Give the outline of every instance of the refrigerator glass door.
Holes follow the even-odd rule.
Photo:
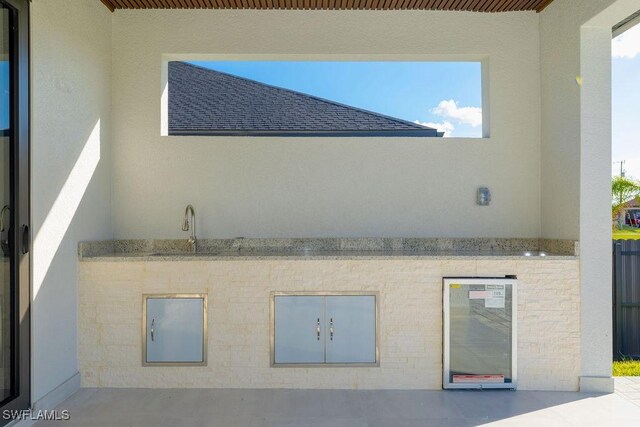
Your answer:
[[[515,279],[445,279],[445,361],[444,384],[445,388],[515,388],[515,295]]]

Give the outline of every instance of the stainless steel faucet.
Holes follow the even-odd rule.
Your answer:
[[[183,231],[187,231],[192,230],[188,241],[192,253],[196,253],[196,247],[197,243],[196,234],[196,225],[195,214],[193,206],[190,204],[186,207],[185,211],[182,228]]]

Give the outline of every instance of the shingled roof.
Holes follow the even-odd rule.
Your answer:
[[[410,122],[298,92],[269,85],[221,72],[200,67],[182,62],[169,62],[168,73],[169,135],[248,135],[261,136],[276,135],[299,136],[415,136],[439,137],[443,135],[438,130]]]

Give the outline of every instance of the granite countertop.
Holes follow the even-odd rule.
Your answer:
[[[186,239],[164,240],[116,240],[85,242],[79,244],[79,260],[84,261],[132,261],[176,261],[273,260],[342,260],[346,259],[369,260],[400,259],[457,259],[461,258],[490,259],[549,259],[568,259],[577,258],[578,243],[570,240],[487,238],[455,239],[441,238],[356,238],[254,239],[237,238],[239,239],[206,239],[198,240],[198,252],[190,253]]]

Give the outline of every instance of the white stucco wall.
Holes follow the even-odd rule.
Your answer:
[[[542,178],[541,187],[542,237],[579,238],[581,263],[581,390],[612,390],[611,369],[612,346],[611,305],[611,234],[609,205],[611,201],[611,27],[640,9],[640,0],[593,0],[588,2],[575,0],[555,0],[540,16],[540,35],[542,98]],[[582,85],[576,82],[579,75]]]
[[[327,11],[118,11],[113,14],[113,218],[116,238],[178,238],[186,235],[179,229],[184,208],[190,202],[196,207],[199,237],[437,236],[442,237],[537,237],[540,232],[540,103],[538,17],[534,12],[489,14],[406,11],[399,12]],[[489,56],[491,135],[490,140],[389,138],[232,138],[160,137],[161,60],[163,54],[297,55],[301,58],[362,55],[359,58],[440,56],[470,57]],[[485,209],[475,205],[475,191],[479,185],[488,185],[493,191],[493,205]]]
[[[580,195],[581,89],[575,78],[581,75],[581,27],[611,5],[621,1],[609,0],[556,0],[540,14],[540,53],[542,110],[541,187],[542,237],[574,239],[579,239],[580,215],[579,217]],[[610,94],[600,94],[605,118],[597,125],[610,126],[603,121],[606,117],[610,117],[610,109],[606,108],[610,101]],[[628,3],[636,3],[636,9],[640,6],[640,2],[636,0],[629,0]],[[585,54],[590,54],[588,48]]]
[[[109,129],[110,125],[111,13],[98,1],[76,0],[34,0],[31,5],[32,90],[32,217],[34,242],[33,251],[32,395],[34,403],[78,372],[77,349],[77,241],[111,237]]]

